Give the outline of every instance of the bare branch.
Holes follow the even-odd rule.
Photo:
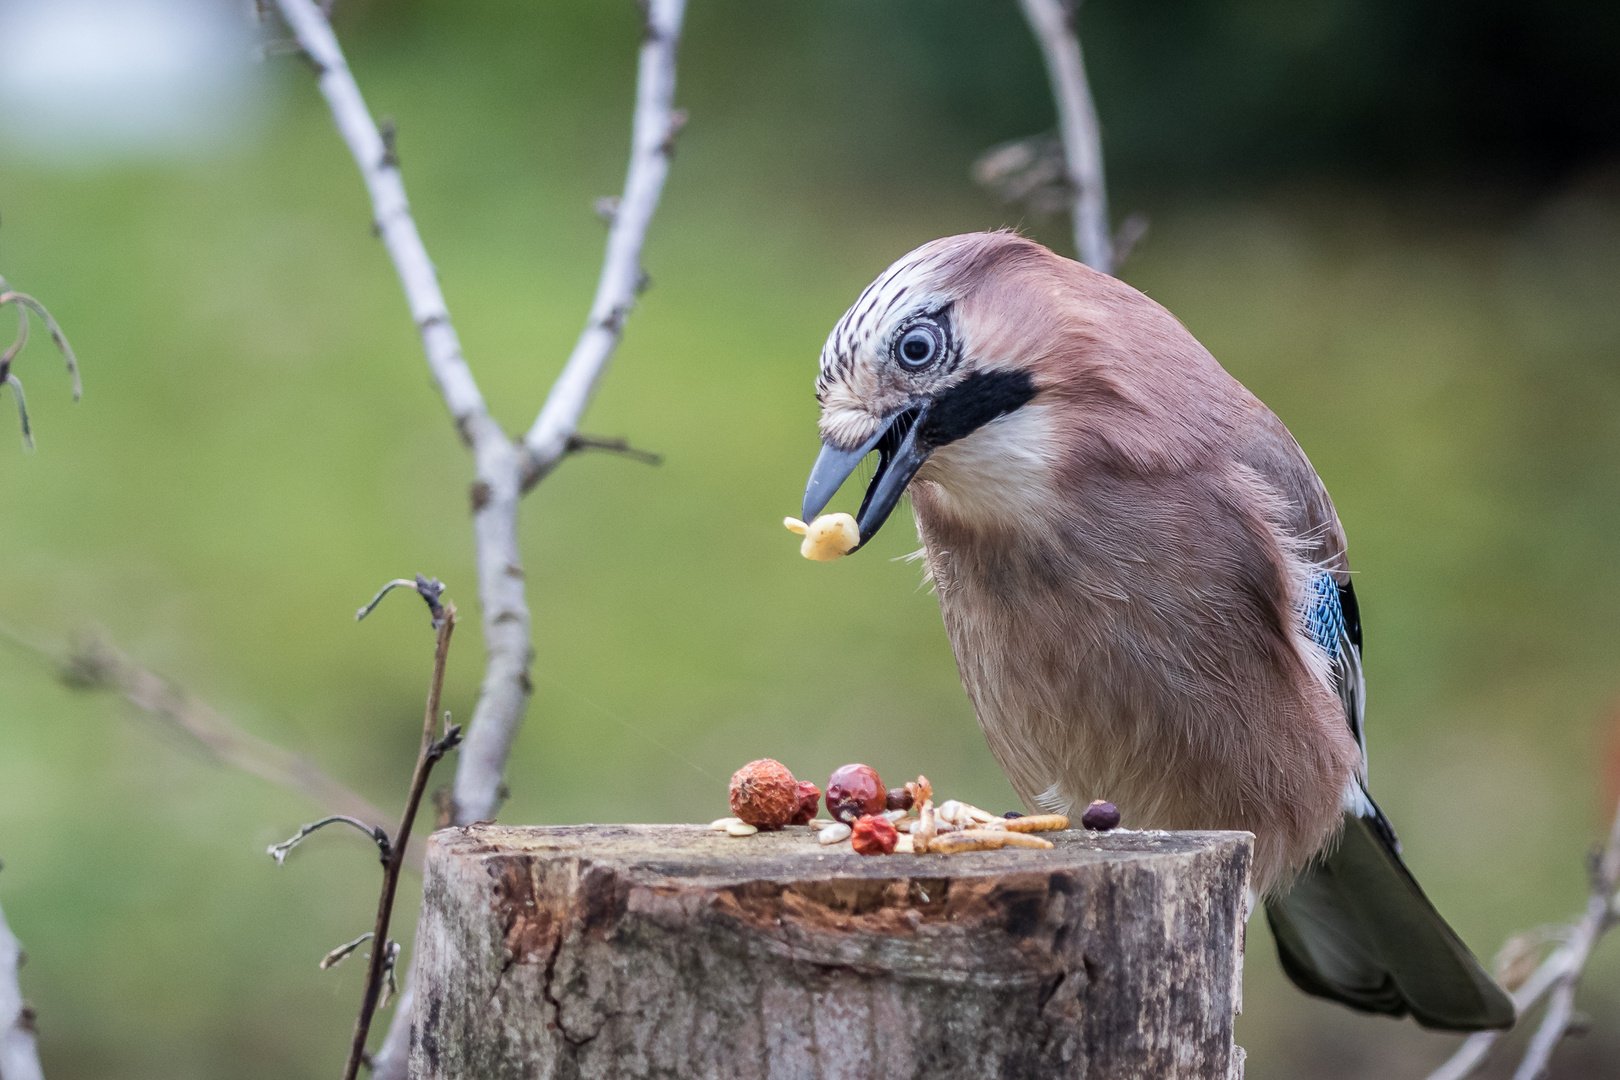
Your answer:
[[[368,604],[358,610],[355,617],[356,621],[362,620],[376,608],[385,596],[395,588],[404,587],[414,589],[427,604],[433,617],[433,628],[437,629],[446,614],[440,600],[445,586],[435,578],[428,578],[418,573],[414,579],[393,579],[380,588]]]
[[[0,305],[13,304],[19,308],[19,319],[23,324],[19,329],[19,338],[12,348],[8,350],[0,361],[0,367],[10,363],[27,338],[25,310],[31,311],[43,321],[54,344],[62,354],[73,385],[73,396],[75,403],[82,398],[82,382],[76,357],[62,329],[43,304],[30,295],[12,290],[6,292],[4,279],[0,276]]]
[[[1060,0],[1020,0],[1020,6],[1042,50],[1054,95],[1069,181],[1072,186],[1072,215],[1076,250],[1082,262],[1104,273],[1112,273],[1116,265],[1109,225],[1099,122],[1086,77],[1075,20],[1077,3],[1071,5]]]
[[[573,453],[587,451],[607,452],[621,455],[651,466],[661,465],[663,461],[662,455],[631,446],[626,438],[607,438],[585,435],[576,433],[567,439],[565,453]]]
[[[320,808],[363,821],[368,827],[381,828],[386,820],[385,814],[305,758],[248,733],[181,688],[138,666],[98,633],[80,633],[66,655],[37,643],[37,635],[29,636],[0,623],[0,639],[54,668],[63,681],[74,688],[116,692],[141,710],[168,723],[197,743],[211,758],[303,795]],[[407,852],[407,864],[420,870],[422,853],[420,842]]]
[[[568,438],[574,434],[620,338],[625,319],[635,303],[642,274],[640,255],[669,170],[674,138],[685,121],[685,113],[674,108],[677,49],[686,0],[646,0],[647,32],[640,53],[631,153],[623,193],[612,206],[606,254],[589,318],[567,363],[524,441],[530,458],[525,479],[525,490],[543,478],[567,452]]]
[[[1575,1015],[1574,998],[1583,971],[1597,942],[1620,918],[1615,908],[1620,899],[1620,812],[1618,810],[1605,846],[1592,857],[1590,869],[1591,889],[1585,913],[1556,936],[1563,940],[1512,995],[1520,1020],[1545,996],[1550,1003],[1512,1080],[1535,1080],[1544,1075],[1552,1054],[1570,1029]],[[1472,1034],[1445,1063],[1429,1075],[1428,1080],[1459,1080],[1473,1074],[1485,1061],[1502,1033],[1491,1031]]]
[[[339,965],[364,943],[372,939],[374,931],[366,931],[354,939],[335,948],[325,955],[317,966],[322,970],[327,970]]]
[[[388,835],[381,827],[373,826],[354,818],[343,815],[333,815],[301,826],[298,832],[287,840],[271,845],[267,848],[267,854],[274,858],[278,866],[284,864],[286,857],[310,835],[331,824],[348,824],[366,835],[377,845],[381,862],[386,866],[390,858],[391,850]]]
[[[33,1013],[22,997],[18,975],[24,956],[19,942],[12,934],[2,911],[0,911],[0,1077],[4,1080],[43,1080],[43,1072],[38,1058],[33,1027]]]
[[[15,373],[7,372],[3,380],[11,389],[18,412],[22,438],[25,450],[32,451],[35,447],[26,403],[26,399],[22,385]]]
[[[340,134],[357,163],[372,202],[374,222],[399,277],[433,375],[457,425],[476,452],[485,443],[508,441],[491,417],[462,352],[439,283],[412,216],[399,169],[368,110],[326,16],[313,0],[277,0],[277,8],[318,73],[320,86]]]
[[[408,843],[415,817],[434,764],[449,749],[459,742],[460,728],[451,726],[441,738],[435,738],[450,642],[456,621],[454,604],[448,604],[437,628],[434,658],[419,750],[406,803],[395,836],[395,849],[386,860],[373,937],[373,942],[382,942],[384,946],[372,949],[365,992],[355,1026],[343,1080],[354,1080],[365,1057],[365,1046],[372,1019],[387,986],[389,997],[393,992],[393,970],[397,963],[398,946],[387,937],[403,859],[403,845]]]

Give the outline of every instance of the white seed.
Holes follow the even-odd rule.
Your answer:
[[[913,840],[911,836],[906,834],[898,835],[894,853],[914,853],[915,849]]]
[[[709,829],[715,831],[725,831],[734,823],[741,823],[741,819],[736,817],[723,817],[710,823]]]
[[[982,824],[1005,819],[973,805],[963,803],[964,812],[975,822]]]
[[[839,821],[822,828],[818,835],[819,843],[825,846],[838,843],[849,838],[852,833],[852,827]]]
[[[751,836],[759,831],[756,827],[738,819],[726,825],[725,832],[729,835],[735,837]]]
[[[891,824],[896,824],[906,817],[908,811],[896,809],[894,810],[885,811],[883,815]]]

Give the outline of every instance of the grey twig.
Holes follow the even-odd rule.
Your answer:
[[[377,845],[381,862],[386,866],[390,860],[391,850],[388,835],[381,827],[370,825],[358,819],[344,815],[332,815],[314,822],[303,825],[298,832],[287,840],[269,846],[266,851],[279,865],[283,865],[287,856],[310,835],[328,825],[341,823],[347,824],[364,833]]]
[[[571,453],[586,451],[596,451],[614,453],[653,466],[661,465],[663,461],[662,455],[631,446],[626,438],[603,438],[575,433],[568,438],[566,445],[566,452]]]
[[[327,970],[340,964],[364,943],[372,939],[374,931],[366,931],[354,939],[335,948],[325,955],[317,966],[322,970]]]
[[[383,998],[385,987],[392,998],[392,972],[397,960],[398,948],[388,937],[393,905],[403,861],[403,846],[407,843],[432,767],[445,752],[459,742],[460,728],[451,725],[440,738],[435,738],[449,646],[455,623],[454,604],[445,604],[443,617],[438,620],[434,658],[418,756],[404,810],[396,832],[394,849],[386,860],[372,941],[385,943],[372,949],[365,991],[357,1018],[345,1067],[344,1080],[354,1080],[365,1057],[365,1046],[373,1016]]]
[[[380,588],[368,604],[358,610],[355,617],[356,621],[362,620],[376,608],[387,594],[396,588],[404,587],[414,589],[427,604],[433,617],[433,626],[436,630],[446,614],[440,600],[445,587],[435,578],[428,578],[418,573],[414,579],[393,579]]]
[[[1048,71],[1056,108],[1072,202],[1072,220],[1076,250],[1082,262],[1104,273],[1113,273],[1117,266],[1109,224],[1099,121],[1087,80],[1075,21],[1077,4],[1059,0],[1020,0],[1020,5],[1042,51]]]
[[[209,757],[305,796],[321,809],[359,819],[374,828],[382,828],[385,814],[307,759],[250,734],[183,689],[134,663],[97,632],[81,632],[67,651],[39,643],[39,635],[27,634],[0,623],[0,640],[56,670],[61,681],[76,689],[116,692],[144,712],[162,720],[206,752]],[[407,864],[418,870],[421,866],[421,844],[407,850]]]
[[[1512,993],[1520,1020],[1545,997],[1549,1003],[1512,1080],[1538,1080],[1547,1069],[1552,1054],[1570,1029],[1575,1016],[1574,997],[1585,967],[1596,944],[1620,919],[1620,809],[1618,810],[1605,845],[1591,860],[1589,897],[1585,912],[1575,922],[1550,934],[1544,930],[1532,933],[1540,939],[1552,938],[1561,941]],[[1451,1057],[1430,1075],[1428,1080],[1462,1080],[1483,1065],[1502,1033],[1491,1031],[1471,1034]],[[1504,953],[1513,952],[1522,934],[1505,946]]]
[[[33,1023],[33,1012],[23,999],[17,974],[25,959],[19,941],[12,934],[2,911],[0,911],[0,1077],[4,1080],[43,1080],[43,1072],[38,1058]]]
[[[22,383],[11,369],[13,362],[27,343],[29,335],[29,312],[35,314],[44,323],[53,342],[64,357],[73,385],[73,398],[76,403],[82,397],[82,384],[77,361],[64,333],[44,305],[30,295],[6,288],[5,278],[0,277],[0,308],[10,304],[18,310],[18,330],[12,344],[0,353],[0,383],[10,386],[18,412],[24,447],[29,450],[34,449],[31,427]]]

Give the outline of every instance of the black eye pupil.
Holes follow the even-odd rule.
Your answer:
[[[930,360],[935,350],[935,343],[933,337],[925,331],[917,330],[907,334],[901,343],[900,351],[903,358],[910,363],[919,364]]]

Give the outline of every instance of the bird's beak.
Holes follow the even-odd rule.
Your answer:
[[[895,508],[910,481],[932,452],[933,447],[920,443],[918,433],[929,408],[929,403],[903,410],[886,419],[875,434],[854,449],[842,450],[825,442],[810,474],[803,502],[803,521],[812,521],[827,505],[833,496],[869,453],[876,449],[880,456],[878,467],[869,485],[858,513],[859,542],[856,551],[873,537]]]

